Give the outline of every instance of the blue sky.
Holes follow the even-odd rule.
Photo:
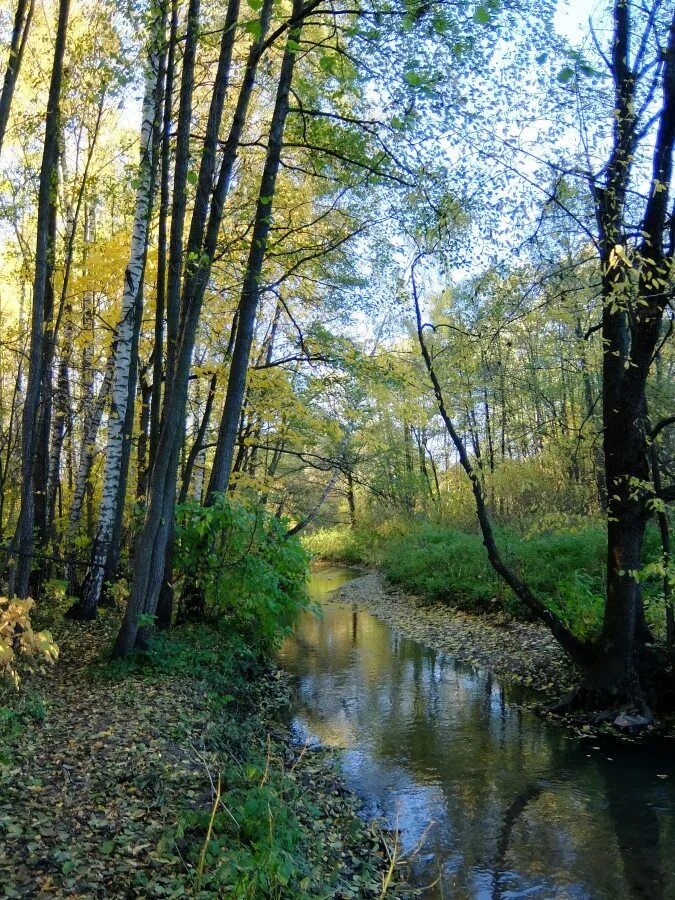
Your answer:
[[[590,15],[596,11],[601,11],[605,5],[602,0],[558,0],[555,19],[557,31],[573,42],[579,42],[587,33],[587,24]]]

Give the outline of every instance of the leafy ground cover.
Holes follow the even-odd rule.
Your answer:
[[[179,629],[171,638],[160,638],[149,653],[122,666],[108,664],[101,656],[119,623],[117,615],[109,612],[100,621],[82,626],[63,623],[55,630],[61,653],[59,663],[24,687],[24,697],[42,697],[7,713],[0,793],[0,883],[5,897],[133,897],[228,896],[246,898],[380,897],[389,866],[385,835],[358,817],[357,803],[344,789],[330,756],[293,746],[283,718],[289,687],[274,669],[259,663],[242,644],[204,626]]]

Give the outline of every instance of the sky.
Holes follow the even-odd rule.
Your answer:
[[[597,21],[597,15],[606,5],[606,0],[557,0],[557,7],[555,17],[555,24],[556,30],[573,44],[580,44],[588,33],[588,20],[591,15]],[[7,291],[0,289],[0,320],[11,312],[16,313],[16,300],[13,296],[14,290]],[[130,104],[127,113],[130,118],[140,118],[140,101],[136,104]]]
[[[602,9],[604,5],[602,0],[558,0],[555,18],[555,27],[559,33],[573,43],[579,43],[587,32],[587,25],[589,17],[597,10]]]

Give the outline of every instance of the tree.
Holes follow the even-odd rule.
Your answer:
[[[45,125],[45,133],[39,184],[35,262],[28,374],[22,421],[22,465],[21,508],[11,550],[18,557],[10,575],[10,594],[23,598],[28,596],[34,543],[33,530],[35,518],[34,484],[38,436],[45,427],[46,412],[43,393],[45,350],[45,329],[48,319],[47,297],[52,288],[56,194],[58,179],[58,155],[60,132],[60,103],[69,12],[69,0],[60,0]]]
[[[71,616],[88,619],[94,617],[100,599],[120,498],[119,486],[123,460],[125,427],[129,401],[129,384],[135,361],[134,337],[137,331],[142,305],[142,283],[147,254],[149,224],[153,198],[157,153],[153,143],[155,125],[161,94],[158,85],[160,78],[160,60],[165,39],[166,20],[162,8],[152,5],[150,11],[149,33],[142,116],[140,154],[137,179],[136,201],[129,262],[124,277],[124,289],[121,314],[116,332],[114,362],[111,391],[111,407],[108,419],[108,433],[104,482],[97,530],[91,556],[91,562],[83,583],[81,601],[71,609]]]

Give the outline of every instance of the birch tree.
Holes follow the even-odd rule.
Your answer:
[[[38,438],[44,427],[43,421],[44,413],[42,399],[45,347],[45,322],[48,295],[51,291],[51,279],[53,275],[53,225],[55,218],[56,188],[58,173],[58,157],[60,130],[60,105],[69,14],[70,9],[69,0],[60,0],[45,124],[45,135],[39,183],[35,261],[27,386],[24,401],[22,424],[21,508],[11,550],[15,557],[9,581],[9,593],[23,598],[27,596],[34,549],[35,500],[34,495],[35,468]]]
[[[147,636],[143,631],[139,637],[142,614],[155,615],[166,561],[170,527],[174,512],[177,474],[189,379],[196,332],[223,216],[223,212],[256,78],[258,66],[265,49],[289,29],[289,39],[284,57],[295,51],[304,14],[318,6],[318,1],[304,6],[300,0],[295,1],[291,17],[266,40],[265,36],[271,16],[271,2],[265,0],[261,9],[258,32],[250,49],[228,137],[225,143],[216,186],[208,212],[195,204],[195,212],[206,227],[192,229],[185,257],[189,260],[182,293],[180,338],[170,390],[166,390],[163,408],[163,422],[150,484],[148,507],[143,527],[136,544],[132,588],[123,623],[114,648],[114,655],[123,656],[134,650],[137,640],[144,642]],[[215,170],[215,151],[202,156],[201,166]],[[218,130],[212,128],[207,135],[215,150]],[[211,126],[216,125],[215,118],[210,117]]]
[[[135,322],[137,317],[147,253],[149,222],[152,205],[154,156],[153,141],[157,111],[158,83],[165,28],[165,16],[161,7],[153,5],[150,10],[149,35],[140,138],[140,155],[130,255],[125,274],[121,313],[116,332],[116,343],[105,459],[104,480],[96,533],[92,550],[90,564],[84,579],[80,602],[70,611],[73,617],[87,619],[94,618],[100,600],[119,499],[119,483],[122,464],[125,422],[127,414]]]

